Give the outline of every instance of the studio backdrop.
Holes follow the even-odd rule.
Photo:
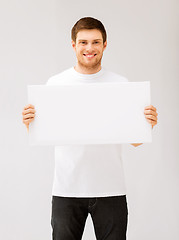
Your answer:
[[[51,240],[51,196],[54,168],[54,148],[49,146],[29,146],[27,130],[22,122],[22,109],[27,103],[27,85],[44,85],[50,77],[62,71],[75,65],[76,61],[75,54],[72,49],[70,31],[76,21],[85,16],[92,16],[102,21],[106,28],[108,45],[103,56],[102,66],[126,77],[131,82],[150,81],[152,105],[156,106],[158,113],[158,123],[152,131],[152,143],[144,144],[136,148],[128,144],[123,144],[123,161],[127,191],[128,210],[129,214],[127,235],[129,240],[179,240],[179,179],[178,175],[179,169],[179,149],[178,144],[179,134],[178,115],[179,97],[178,93],[179,65],[179,3],[175,0],[162,0],[150,1],[146,0],[126,1],[119,0],[103,1],[87,1],[41,0],[31,1],[16,0],[0,2],[0,137],[0,187],[1,191],[0,204],[0,239],[7,240],[17,239],[22,240]],[[84,231],[83,240],[94,240],[95,236],[92,221],[89,214]]]

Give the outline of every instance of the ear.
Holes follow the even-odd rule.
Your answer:
[[[76,51],[76,45],[74,41],[72,40],[71,42],[73,50]]]
[[[106,40],[103,45],[103,50],[105,50],[107,46],[107,40]]]

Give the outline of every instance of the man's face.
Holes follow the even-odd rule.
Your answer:
[[[96,29],[91,29],[93,30],[82,30],[77,33],[76,42],[75,44],[72,40],[72,46],[74,49],[76,53],[76,56],[78,61],[78,65],[81,67],[88,69],[96,68],[100,66],[101,65],[101,61],[103,54],[104,49],[106,48],[107,43],[106,41],[103,45],[103,40],[102,35],[100,31]]]

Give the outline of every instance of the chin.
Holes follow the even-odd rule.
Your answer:
[[[100,60],[96,62],[93,62],[89,63],[91,62],[87,63],[82,61],[78,61],[78,64],[82,67],[86,68],[87,69],[98,68],[101,64],[101,60]]]
[[[81,66],[87,69],[99,68],[98,67],[100,66],[100,62],[99,64],[80,64]]]

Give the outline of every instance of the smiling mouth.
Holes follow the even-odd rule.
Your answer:
[[[84,56],[88,58],[92,58],[96,56],[98,54],[83,54]]]

